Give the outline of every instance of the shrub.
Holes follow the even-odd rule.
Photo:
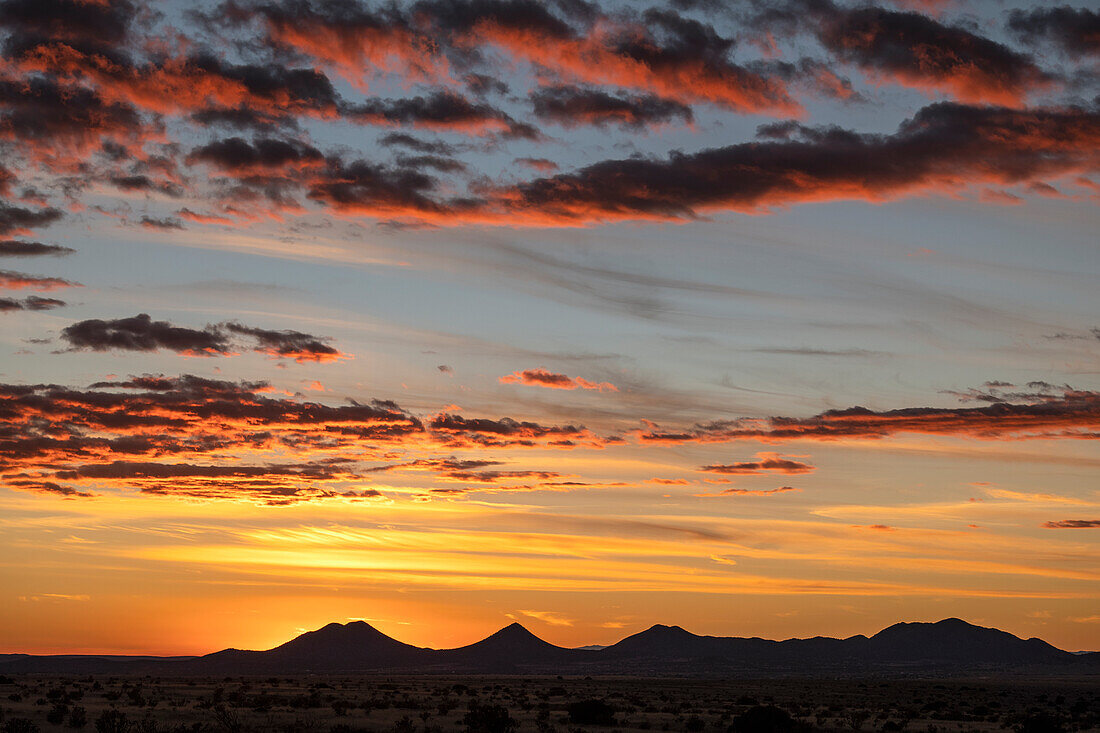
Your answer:
[[[798,733],[805,730],[807,726],[795,720],[784,710],[772,705],[762,706],[758,705],[737,716],[733,721],[732,729],[737,733]]]
[[[110,709],[103,712],[95,721],[95,726],[97,733],[128,733],[131,727],[130,723],[125,714],[116,709]]]
[[[615,709],[603,700],[597,699],[587,699],[570,703],[567,707],[570,723],[577,725],[587,725],[610,726],[615,724]]]
[[[78,729],[84,728],[88,722],[86,710],[83,706],[74,706],[70,711],[66,725],[71,728]]]
[[[510,716],[508,709],[501,705],[480,705],[476,701],[471,703],[468,711],[462,721],[469,733],[512,733],[518,726],[518,722]]]
[[[39,733],[39,726],[29,719],[21,718],[10,718],[5,723],[2,729],[3,733]]]

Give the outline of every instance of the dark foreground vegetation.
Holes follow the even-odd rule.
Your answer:
[[[579,677],[328,676],[189,678],[30,675],[0,678],[0,733],[22,733],[81,730],[98,733],[316,731],[320,733],[468,731],[474,733],[613,731],[730,731],[734,733],[805,733],[812,730],[934,733],[1011,730],[1020,733],[1048,733],[1100,730],[1100,681],[1096,677],[945,680],[773,680],[769,681]]]

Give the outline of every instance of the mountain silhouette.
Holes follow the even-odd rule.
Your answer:
[[[678,626],[655,625],[602,649],[560,648],[536,636],[519,623],[513,623],[478,642],[458,648],[438,650],[413,646],[392,638],[362,621],[329,624],[266,651],[228,649],[198,658],[0,655],[0,673],[52,673],[195,675],[341,673],[368,672],[603,674],[712,676],[913,675],[963,675],[977,672],[1047,674],[1097,673],[1100,669],[1100,653],[1075,654],[1057,649],[1039,638],[1023,639],[1006,632],[951,618],[933,623],[897,623],[869,637],[861,635],[840,639],[825,637],[783,640],[696,635]]]
[[[975,626],[957,618],[950,618],[934,623],[899,623],[882,630],[869,639],[868,647],[871,654],[884,658],[901,658],[917,661],[945,661],[957,663],[972,660],[982,660],[987,663],[1008,663],[1025,662],[1033,664],[1056,663],[1064,658],[1066,653],[1037,638],[1025,640],[998,629]]]
[[[304,633],[281,645],[266,651],[248,651],[229,649],[192,660],[189,665],[199,672],[231,673],[241,668],[252,673],[281,672],[349,672],[408,667],[423,663],[432,651],[406,644],[390,637],[363,621],[354,621],[346,624],[331,623],[317,630]]]
[[[516,671],[532,667],[541,667],[545,665],[564,664],[578,660],[593,652],[563,648],[542,640],[520,624],[514,622],[480,641],[463,647],[436,652],[436,665],[458,670],[497,671]]]

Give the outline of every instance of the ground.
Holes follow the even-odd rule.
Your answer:
[[[621,678],[346,675],[253,678],[81,677],[45,676],[0,677],[0,733],[35,731],[57,731],[78,729],[83,708],[84,729],[98,733],[184,731],[311,731],[339,733],[362,731],[561,731],[732,731],[743,733],[820,730],[951,733],[966,731],[1014,730],[1023,733],[1100,730],[1100,681],[1096,678],[1020,678],[949,680],[726,680]],[[612,708],[613,722],[598,716]],[[760,711],[773,705],[793,718],[772,710]]]

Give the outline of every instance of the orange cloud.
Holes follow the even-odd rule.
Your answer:
[[[581,377],[571,378],[564,374],[550,372],[542,367],[534,369],[519,371],[500,377],[498,381],[503,384],[515,383],[554,389],[571,390],[578,389],[615,392],[619,391],[615,385],[607,382],[591,382]]]
[[[771,472],[791,475],[810,473],[816,470],[814,466],[785,457],[777,453],[767,452],[756,453],[756,460],[727,464],[716,464],[703,466],[699,470],[722,474],[749,475],[761,475],[767,472]]]

